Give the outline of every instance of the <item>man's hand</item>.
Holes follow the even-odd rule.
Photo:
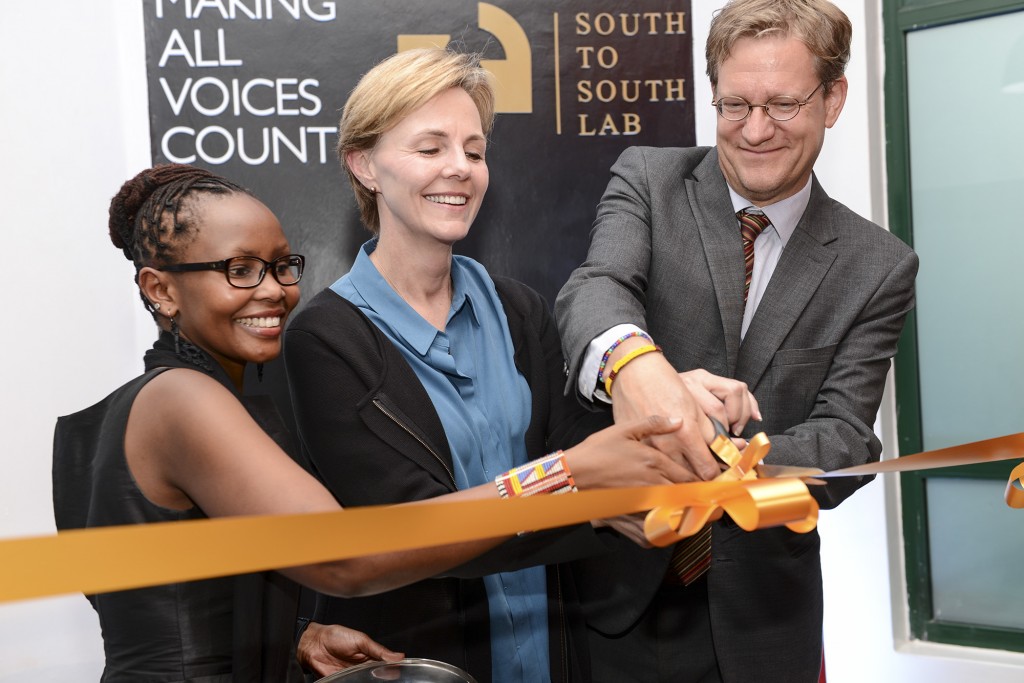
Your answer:
[[[762,420],[756,398],[749,391],[745,383],[735,380],[714,375],[702,369],[679,373],[679,377],[706,416],[713,417],[726,426],[734,437],[738,437],[751,419],[758,421]],[[742,449],[747,444],[740,438],[737,446]]]
[[[606,526],[613,529],[642,548],[648,548],[652,547],[644,532],[644,526],[646,513],[636,513],[600,520],[594,520],[591,525],[596,528]]]
[[[681,426],[672,433],[656,435],[649,438],[651,444],[678,462],[690,472],[688,481],[711,480],[720,473],[719,462],[709,450],[708,445],[714,438],[714,430],[691,391],[660,352],[649,352],[635,358],[622,367],[613,380],[612,389],[613,415],[616,423],[630,423],[651,415],[659,415],[681,420]],[[630,339],[615,350],[606,367],[614,367],[614,362],[633,349],[648,342],[641,339]]]
[[[345,668],[369,661],[379,661],[396,662],[404,659],[404,654],[394,652],[375,642],[364,633],[338,625],[327,625],[311,622],[303,633],[297,648],[297,658],[304,668],[320,676],[324,676]]]

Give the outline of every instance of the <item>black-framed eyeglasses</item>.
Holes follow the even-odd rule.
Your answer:
[[[305,256],[289,254],[269,262],[254,256],[237,256],[219,261],[168,265],[157,269],[166,272],[224,271],[229,285],[239,288],[252,288],[260,285],[269,269],[276,281],[283,286],[295,285],[300,281],[304,268]]]
[[[793,119],[810,100],[818,90],[825,85],[822,81],[805,99],[801,101],[793,97],[785,96],[774,97],[765,104],[751,104],[742,98],[731,96],[720,98],[712,103],[722,118],[731,121],[742,121],[748,117],[753,108],[763,108],[767,116],[777,121],[787,121]]]

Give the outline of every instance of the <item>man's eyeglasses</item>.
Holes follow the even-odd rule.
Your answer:
[[[720,116],[728,121],[742,121],[749,115],[753,108],[763,108],[767,116],[777,121],[786,121],[794,118],[824,84],[822,81],[802,102],[794,97],[784,96],[775,97],[764,104],[751,104],[742,98],[730,96],[720,98],[711,104],[716,107]]]
[[[251,288],[261,285],[268,268],[277,282],[284,286],[296,285],[301,278],[304,268],[304,256],[289,253],[270,262],[254,256],[238,256],[219,261],[168,265],[157,269],[166,272],[223,271],[230,285],[239,288]]]

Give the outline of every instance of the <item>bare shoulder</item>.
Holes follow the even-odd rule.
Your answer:
[[[148,383],[139,393],[132,407],[130,420],[150,439],[156,440],[172,448],[179,447],[205,433],[252,421],[244,407],[231,391],[214,378],[199,371],[181,368],[175,368],[163,372]]]
[[[164,371],[153,378],[140,390],[131,407],[124,442],[127,464],[141,492],[153,503],[167,508],[181,510],[193,507],[194,502],[174,472],[181,466],[192,467],[196,458],[202,457],[216,425],[237,424],[240,417],[237,412],[245,410],[231,392],[212,377],[193,370],[177,368]]]
[[[202,372],[184,368],[174,368],[161,373],[150,381],[140,392],[137,402],[154,403],[164,415],[170,409],[179,408],[188,410],[199,404],[210,408],[222,402],[228,405],[240,403],[232,392],[214,378]]]
[[[187,369],[171,369],[154,378],[140,393],[131,415],[126,440],[126,453],[136,476],[144,476],[143,490],[160,504],[177,507],[194,504],[210,517],[243,514],[268,514],[314,510],[337,509],[337,502],[286,454],[251,416],[233,392],[212,377]]]

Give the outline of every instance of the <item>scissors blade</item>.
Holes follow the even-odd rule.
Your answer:
[[[777,465],[760,464],[756,466],[759,477],[766,478],[771,477],[775,478],[784,477],[815,477],[824,474],[824,471],[818,468]]]

